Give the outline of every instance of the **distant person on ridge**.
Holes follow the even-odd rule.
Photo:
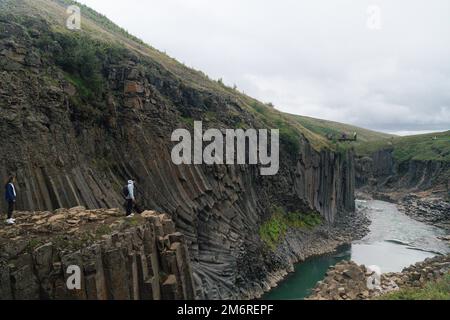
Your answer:
[[[132,212],[135,205],[135,191],[134,182],[133,180],[129,180],[127,185],[124,187],[123,191],[126,201],[125,205],[126,209],[126,216],[128,217],[132,217],[134,216],[133,212]]]
[[[6,223],[10,225],[16,224],[15,223],[15,219],[12,218],[13,212],[15,208],[16,197],[17,197],[16,191],[14,183],[15,183],[15,176],[10,176],[5,186],[5,199],[8,205],[7,218]]]

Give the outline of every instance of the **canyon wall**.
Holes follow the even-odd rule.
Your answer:
[[[450,184],[450,163],[445,161],[431,160],[410,160],[399,163],[393,156],[393,149],[383,149],[375,152],[370,157],[358,157],[356,161],[356,184],[357,188],[361,188],[368,187],[376,191],[411,191],[434,190],[445,193],[448,192]]]
[[[265,125],[234,95],[192,85],[170,72],[158,62],[131,51],[108,51],[101,63],[101,77],[105,89],[98,93],[85,93],[91,87],[78,84],[81,80],[63,69],[55,57],[64,49],[62,41],[52,39],[51,27],[42,19],[28,18],[21,22],[3,18],[0,22],[0,138],[2,142],[0,157],[0,178],[3,182],[11,172],[17,176],[18,210],[41,211],[83,206],[89,209],[122,207],[121,187],[131,178],[136,180],[137,196],[140,207],[166,212],[175,223],[176,229],[184,234],[192,265],[195,286],[202,289],[196,293],[197,298],[250,298],[260,291],[260,284],[274,268],[273,259],[284,260],[286,253],[270,252],[261,240],[258,231],[261,224],[270,217],[272,205],[280,205],[288,211],[319,212],[328,224],[333,224],[338,217],[354,210],[354,161],[352,151],[337,153],[326,147],[316,148],[303,136],[298,136],[298,148],[290,149],[282,143],[280,154],[280,171],[276,176],[260,176],[258,166],[192,165],[175,166],[169,154],[173,145],[170,141],[172,130],[182,127],[192,131],[190,124],[191,119],[204,120],[204,127],[235,128],[244,122],[249,127],[261,128]]]

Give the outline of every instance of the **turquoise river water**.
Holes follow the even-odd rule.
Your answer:
[[[369,234],[364,238],[349,245],[340,247],[334,253],[311,258],[296,265],[295,271],[275,288],[265,295],[263,299],[271,300],[284,299],[303,299],[309,295],[317,282],[323,279],[328,268],[342,260],[352,260],[359,264],[379,266],[382,272],[399,272],[405,267],[433,256],[450,252],[448,245],[436,238],[446,234],[443,230],[417,221],[398,211],[396,205],[381,201],[374,200],[372,201],[357,201],[358,211],[366,207],[368,216],[371,221]]]

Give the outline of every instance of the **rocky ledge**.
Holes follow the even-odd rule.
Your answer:
[[[194,299],[196,295],[189,255],[183,234],[176,232],[174,223],[167,215],[145,210],[139,217],[127,218],[117,209],[86,210],[83,206],[70,209],[62,209],[51,212],[22,212],[15,215],[17,222],[14,226],[0,225],[0,299],[116,299],[120,300],[135,299]],[[81,290],[69,290],[66,284],[71,274],[66,272],[71,265],[80,267]]]
[[[419,221],[439,227],[444,229],[450,232],[450,203],[438,197],[420,197],[414,194],[409,194],[402,199],[399,203],[399,210]]]
[[[371,269],[363,265],[358,265],[352,261],[343,261],[332,267],[328,271],[324,280],[319,282],[314,290],[312,295],[307,299],[312,300],[366,300],[382,296],[384,294],[404,288],[420,288],[430,281],[435,281],[441,278],[450,272],[450,255],[445,255],[427,259],[404,269],[399,273],[391,273],[381,274],[380,283],[374,285],[369,289],[368,283],[375,274]]]

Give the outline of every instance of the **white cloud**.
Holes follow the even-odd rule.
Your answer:
[[[328,0],[307,1],[291,0],[268,1],[260,0],[153,0],[142,1],[80,0],[84,3],[105,14],[114,21],[158,49],[163,50],[180,61],[204,71],[214,78],[222,78],[260,100],[273,102],[279,110],[349,123],[385,131],[445,130],[450,128],[450,3],[446,0],[421,1],[403,0],[376,0],[382,15],[382,29],[374,32],[366,27],[368,6],[374,1]]]

